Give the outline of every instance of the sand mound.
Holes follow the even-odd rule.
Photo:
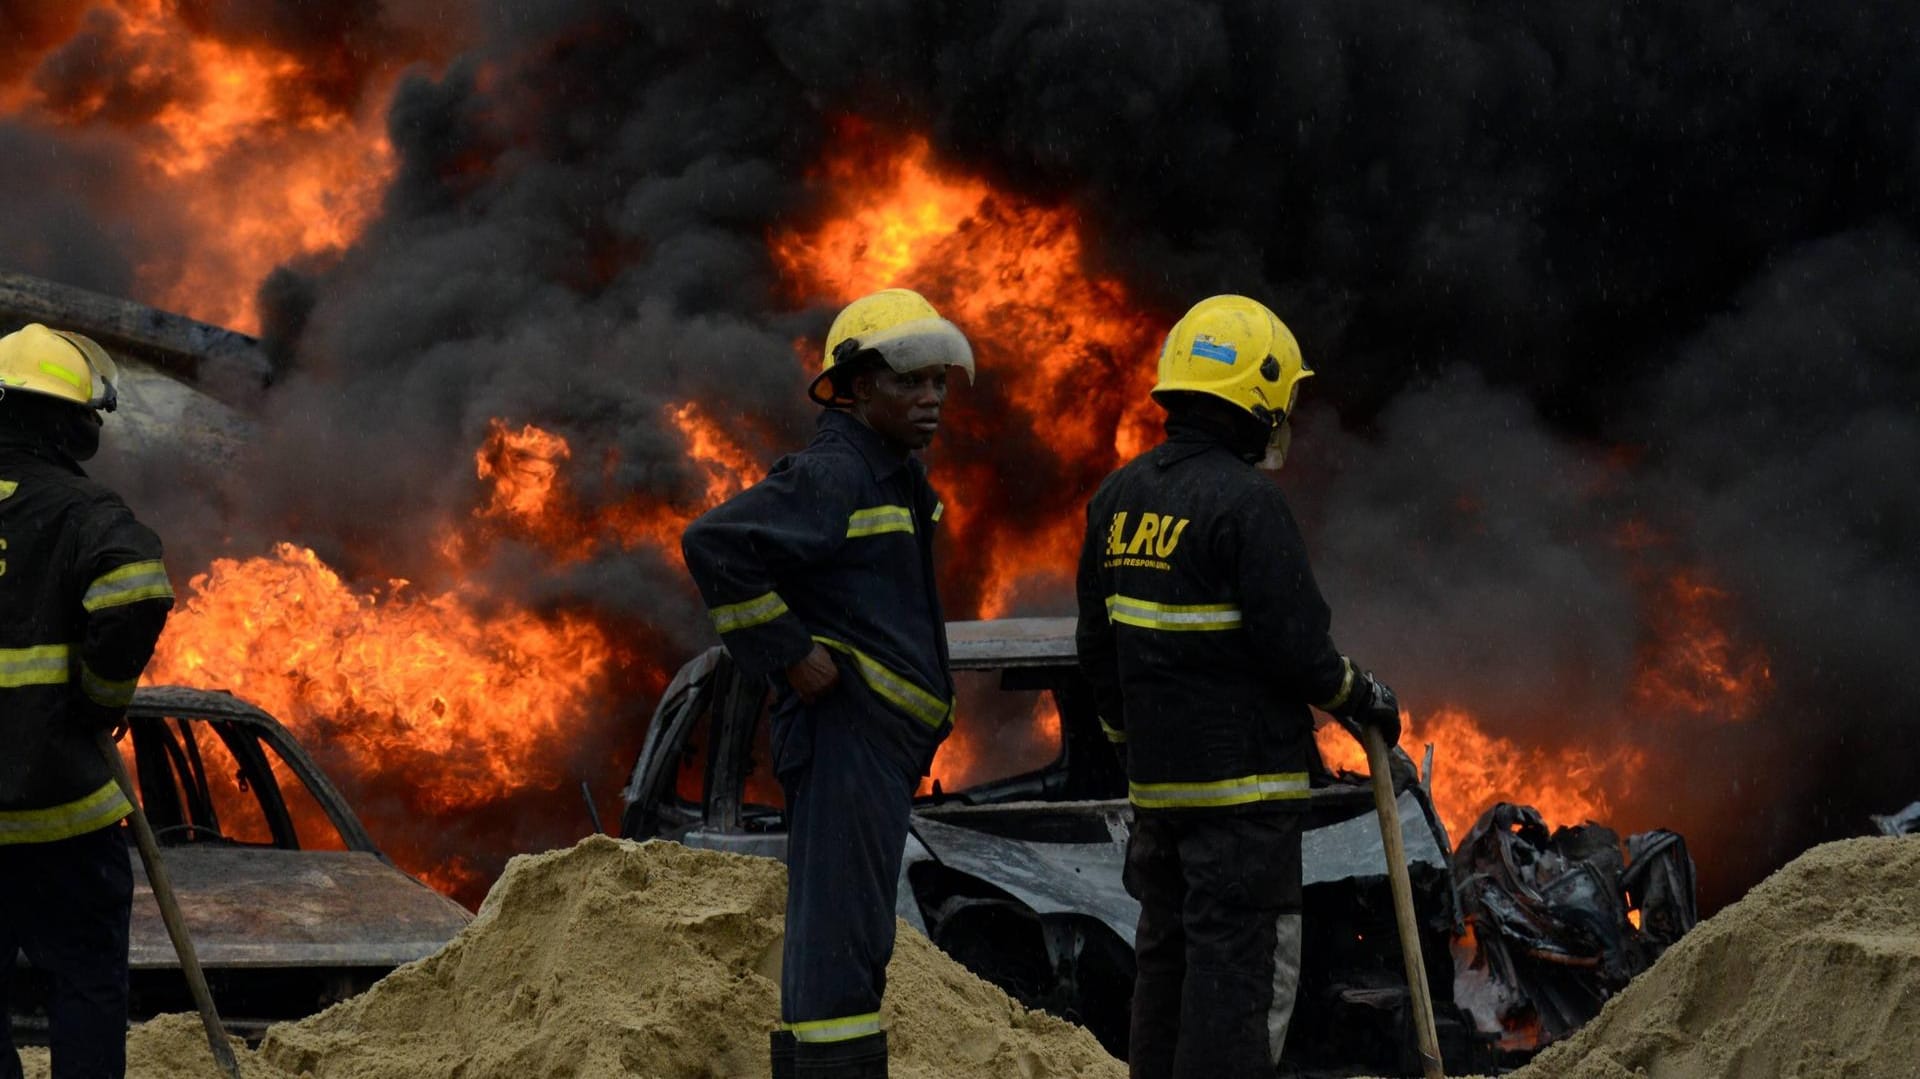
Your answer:
[[[1696,927],[1571,1038],[1547,1050],[1511,1079],[1911,1079],[1920,1073],[1920,837],[1851,839],[1815,847],[1778,871],[1740,900]]]
[[[240,1054],[246,1079],[614,1079],[725,1079],[767,1076],[766,1035],[776,1022],[785,868],[772,860],[593,837],[568,850],[514,858],[471,925],[437,954],[395,971],[366,992],[304,1021],[273,1026],[257,1052]],[[1123,1079],[1127,1071],[1080,1027],[1023,1007],[949,958],[902,924],[884,1010],[895,1078]],[[137,1027],[129,1037],[129,1079],[219,1079],[197,1016],[171,1015]],[[43,1049],[27,1053],[27,1079],[46,1079],[46,1055]]]
[[[785,880],[779,863],[658,843],[638,844],[595,836],[568,850],[514,859],[470,926],[437,955],[396,971],[367,992],[307,1020],[273,1027],[256,1055],[276,1068],[317,1079],[475,1079],[479,1077],[640,1076],[666,1079],[767,1076],[766,1035],[777,1018],[777,985]],[[916,1079],[965,1075],[1022,1077],[1123,1076],[1125,1071],[1081,1028],[1023,1008],[902,926],[885,1008],[897,1078]]]

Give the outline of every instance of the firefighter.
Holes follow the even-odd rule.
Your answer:
[[[1161,351],[1153,397],[1166,413],[1164,441],[1108,476],[1091,500],[1077,578],[1079,655],[1108,737],[1123,749],[1134,815],[1123,876],[1128,892],[1140,901],[1129,1059],[1134,1079],[1264,1079],[1273,1075],[1292,1012],[1301,944],[1301,820],[1313,723],[1309,706],[1380,727],[1391,745],[1399,735],[1398,704],[1389,688],[1341,654],[1329,636],[1330,612],[1314,582],[1301,536],[1278,485],[1259,468],[1278,469],[1290,439],[1289,416],[1308,370],[1290,330],[1262,303],[1228,294],[1200,301],[1174,326]]]
[[[87,477],[80,465],[98,450],[103,412],[115,409],[117,369],[105,351],[88,337],[32,324],[0,339],[0,848],[0,1011],[18,952],[52,980],[48,1009],[54,1079],[124,1075],[132,873],[121,821],[133,808],[111,775],[95,735],[118,727],[174,601],[158,539],[115,494]],[[23,1069],[8,1035],[0,1032],[0,1078],[18,1079]]]
[[[894,937],[896,891],[912,796],[951,725],[953,690],[942,614],[933,572],[932,539],[944,509],[914,453],[930,444],[937,430],[952,366],[974,376],[972,350],[960,331],[914,291],[891,288],[853,301],[833,321],[809,396],[824,409],[808,446],[779,460],[765,479],[689,524],[681,540],[687,567],[732,658],[747,674],[771,679],[772,764],[786,796],[789,879],[781,987],[781,1022],[771,1046],[774,1077],[885,1077],[886,1041],[878,1016]]]

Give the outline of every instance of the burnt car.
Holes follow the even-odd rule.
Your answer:
[[[1089,687],[1077,670],[1071,618],[954,622],[947,626],[956,687],[956,723],[914,805],[896,912],[956,959],[1027,1004],[1087,1025],[1111,1053],[1125,1057],[1138,904],[1123,890],[1121,871],[1131,815],[1123,770],[1100,730]],[[1408,1000],[1380,834],[1369,786],[1315,767],[1304,845],[1306,937],[1298,1003],[1284,1057],[1304,1074],[1416,1072]],[[686,663],[664,693],[623,796],[623,836],[785,858],[783,795],[769,767],[767,687],[743,676],[718,646]],[[1450,941],[1459,928],[1448,841],[1412,762],[1396,749],[1399,812],[1422,931],[1422,948],[1449,1063],[1466,1065],[1489,1057],[1489,1043],[1453,1005]]]
[[[307,1015],[363,990],[400,965],[434,953],[473,918],[469,911],[402,871],[383,855],[343,797],[289,731],[266,712],[228,693],[172,687],[142,687],[127,713],[129,732],[121,744],[217,1006],[234,1032],[257,1036],[271,1022]],[[131,1012],[137,1018],[195,1008],[128,827],[123,824],[135,881],[130,938]],[[20,959],[9,1010],[16,1037],[28,1043],[45,1036],[46,979]]]

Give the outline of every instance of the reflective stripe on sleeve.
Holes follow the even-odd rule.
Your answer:
[[[816,635],[814,639],[824,646],[851,657],[864,682],[878,695],[911,717],[933,728],[941,726],[952,713],[952,701],[943,700],[861,651],[841,641]]]
[[[857,510],[850,515],[846,537],[850,539],[887,533],[900,532],[911,534],[915,531],[912,512],[909,507],[898,505],[884,505]]]
[[[779,1024],[780,1029],[791,1032],[797,1041],[811,1043],[829,1043],[845,1041],[879,1034],[881,1030],[879,1012],[831,1019]]]
[[[931,521],[938,522],[942,519],[944,512],[944,501],[937,501],[934,509],[931,514]]]
[[[84,694],[94,702],[107,708],[122,709],[130,704],[137,686],[138,678],[116,681],[103,678],[94,672],[83,660],[80,665],[80,686]]]
[[[1355,671],[1350,659],[1342,655],[1343,675],[1340,687],[1333,697],[1324,703],[1317,705],[1322,711],[1332,713],[1346,703],[1351,693],[1355,678]]]
[[[722,634],[747,629],[767,623],[787,613],[789,608],[777,593],[769,592],[749,600],[710,609],[709,615],[717,631]]]
[[[1163,631],[1221,631],[1241,628],[1243,618],[1241,610],[1232,604],[1170,605],[1116,594],[1108,597],[1106,603],[1110,622]]]
[[[12,649],[0,649],[0,688],[14,688],[33,685],[60,685],[70,681],[70,646],[65,643]]]
[[[51,842],[84,834],[115,823],[129,814],[132,806],[116,782],[110,781],[90,794],[63,805],[44,809],[0,811],[0,845]]]
[[[1117,744],[1125,743],[1127,739],[1126,730],[1114,727],[1107,722],[1104,717],[1099,717],[1100,726],[1107,739],[1111,742]]]
[[[162,563],[158,560],[147,560],[126,565],[104,574],[92,582],[82,599],[82,607],[90,613],[106,608],[159,598],[172,599],[174,595]]]
[[[1307,773],[1302,772],[1248,776],[1218,781],[1194,783],[1129,783],[1129,793],[1132,804],[1144,808],[1193,808],[1238,805],[1269,801],[1303,799],[1309,796]]]

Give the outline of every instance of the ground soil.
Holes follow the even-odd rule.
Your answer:
[[[274,1027],[259,1051],[243,1055],[248,1079],[454,1079],[627,1076],[698,1079],[766,1076],[765,1036],[775,1020],[783,869],[766,860],[595,837],[569,850],[515,859],[472,926],[437,955],[403,968],[362,995],[304,1021]],[[1920,837],[1845,840],[1812,849],[1688,935],[1583,1028],[1508,1079],[1911,1079],[1920,1073]],[[1017,1005],[902,926],[885,1009],[897,1079],[984,1077],[1121,1079],[1125,1072],[1084,1030]],[[216,1076],[197,1017],[168,1015],[135,1029],[129,1039],[130,1079],[212,1079]],[[27,1057],[27,1079],[47,1076],[43,1051]]]
[[[244,1055],[247,1079],[454,1079],[630,1076],[651,1079],[723,1079],[768,1077],[767,1036],[776,1021],[785,873],[779,862],[658,843],[638,844],[595,836],[568,850],[514,859],[470,926],[438,954],[396,971],[365,993],[301,1022],[273,1026],[257,1051]],[[896,1079],[984,1076],[1024,1079],[1123,1079],[1126,1073],[1083,1028],[1023,1007],[964,969],[902,924],[883,1011]],[[129,1039],[130,1079],[216,1077],[197,1017],[167,1016],[135,1029]],[[28,1069],[29,1079],[45,1079],[43,1053]]]

